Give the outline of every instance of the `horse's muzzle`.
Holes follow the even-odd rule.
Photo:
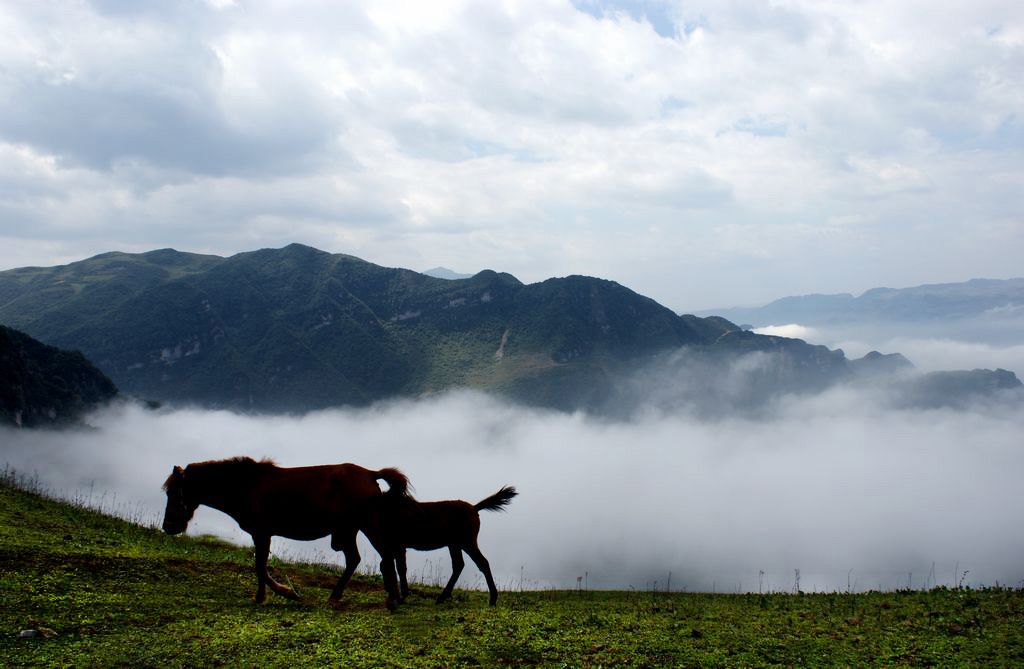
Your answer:
[[[188,525],[180,525],[167,522],[163,522],[162,528],[164,532],[170,535],[177,535],[183,533]]]

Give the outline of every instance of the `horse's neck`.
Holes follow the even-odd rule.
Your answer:
[[[238,520],[247,509],[247,501],[252,490],[257,484],[260,477],[257,472],[230,472],[211,472],[204,478],[203,487],[199,494],[199,503],[223,512]]]
[[[229,494],[227,490],[221,489],[206,490],[200,499],[200,503],[211,508],[221,511],[235,518],[239,507],[238,501],[240,496]]]
[[[422,503],[410,497],[403,496],[398,499],[393,501],[393,511],[399,514],[420,514],[422,507]]]

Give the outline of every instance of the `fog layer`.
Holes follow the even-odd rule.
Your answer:
[[[795,323],[768,326],[754,329],[758,333],[800,338],[811,343],[842,349],[850,359],[857,358],[873,350],[885,353],[902,352],[921,372],[981,368],[1004,368],[1024,376],[1024,345],[1021,341],[1021,334],[1024,330],[1024,319],[1018,309],[958,320],[936,321],[862,323],[834,325],[807,325]]]
[[[368,409],[327,411],[300,417],[257,417],[198,410],[145,411],[133,406],[116,407],[92,417],[95,429],[65,433],[0,430],[0,462],[37,477],[54,492],[140,509],[157,523],[165,500],[159,487],[174,465],[241,454],[273,457],[282,467],[347,461],[373,468],[395,465],[405,470],[422,500],[459,498],[474,502],[511,483],[521,491],[506,513],[483,513],[481,543],[501,587],[575,587],[579,576],[592,588],[666,588],[671,573],[671,589],[732,591],[793,590],[797,568],[803,590],[920,587],[924,585],[965,583],[1021,585],[1024,576],[1024,498],[1018,490],[1024,457],[1024,417],[1020,411],[890,411],[857,391],[840,387],[818,396],[781,401],[770,416],[757,419],[701,420],[676,414],[617,422],[513,407],[477,394],[459,393],[428,400],[390,403]],[[239,542],[249,541],[224,514],[201,508],[189,529],[192,534],[214,532]],[[435,552],[410,561],[410,572],[430,581],[448,570],[447,552]],[[341,563],[325,542],[302,544],[275,541],[275,550],[291,556],[317,556]],[[460,581],[464,587],[480,584],[471,564]],[[366,565],[377,558],[363,542]]]

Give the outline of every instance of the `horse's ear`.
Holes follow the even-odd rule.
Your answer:
[[[172,473],[163,484],[162,488],[164,491],[168,491],[172,485],[183,480],[184,476],[184,470],[179,466],[175,466],[172,471]]]

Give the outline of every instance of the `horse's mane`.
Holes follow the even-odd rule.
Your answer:
[[[264,458],[258,461],[248,456],[238,456],[227,459],[203,461],[189,464],[185,469],[185,473],[191,474],[190,478],[195,478],[196,474],[202,475],[209,472],[215,471],[227,476],[243,476],[276,468],[276,462],[269,458]],[[163,484],[163,489],[167,491],[176,477],[181,475],[176,469]]]
[[[249,467],[276,467],[276,463],[273,459],[267,458],[263,458],[257,461],[248,456],[235,456],[237,457],[219,460],[213,460],[190,464],[194,467],[211,465],[226,466]]]

